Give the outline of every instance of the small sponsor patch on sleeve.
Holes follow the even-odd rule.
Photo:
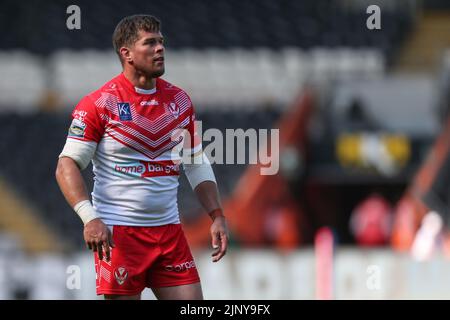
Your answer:
[[[78,119],[73,119],[73,120],[70,126],[68,134],[69,137],[74,137],[83,138],[85,133],[86,127],[86,123]]]

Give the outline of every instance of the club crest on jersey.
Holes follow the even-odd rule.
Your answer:
[[[128,272],[126,269],[126,268],[121,266],[115,269],[114,274],[115,278],[119,285],[121,285],[124,283],[128,276]]]
[[[168,107],[168,108],[171,113],[175,118],[176,119],[178,118],[180,111],[179,107],[176,103],[172,102],[171,102]]]
[[[122,121],[130,121],[132,120],[132,116],[130,106],[131,105],[127,102],[121,102],[117,103],[119,118]]]

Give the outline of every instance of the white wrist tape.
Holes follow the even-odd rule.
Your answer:
[[[99,218],[99,217],[96,213],[89,200],[85,200],[76,204],[74,207],[75,212],[79,215],[85,225],[89,222],[94,219]]]

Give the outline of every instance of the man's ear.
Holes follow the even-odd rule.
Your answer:
[[[126,47],[121,47],[119,51],[122,59],[122,61],[127,62],[132,62],[132,55],[130,49]]]

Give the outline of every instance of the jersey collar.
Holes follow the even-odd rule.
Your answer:
[[[134,87],[135,91],[136,92],[140,94],[145,94],[149,95],[150,94],[154,94],[156,91],[156,85],[154,88],[150,89],[144,89],[136,87]]]
[[[119,78],[123,85],[129,90],[134,93],[145,95],[150,95],[156,93],[158,86],[159,79],[157,77],[155,88],[151,89],[144,89],[136,87],[134,87],[132,83],[125,77],[123,73],[122,72],[119,76]]]

